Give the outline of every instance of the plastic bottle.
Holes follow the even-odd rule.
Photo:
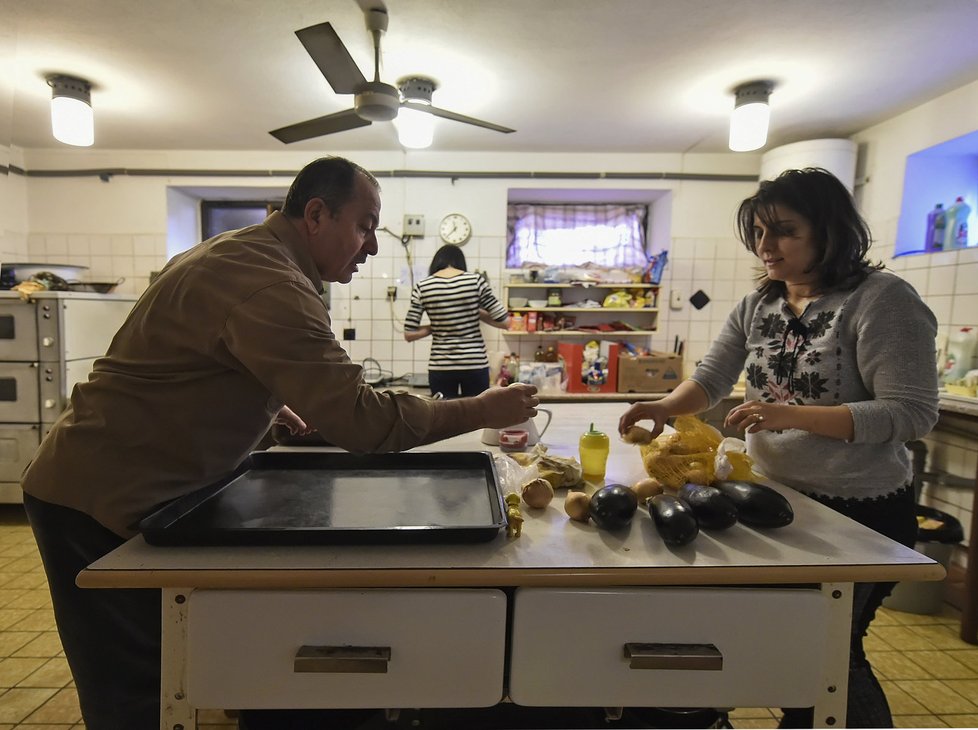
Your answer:
[[[609,437],[604,433],[596,430],[591,422],[589,430],[580,437],[579,446],[580,461],[582,466],[584,480],[595,482],[603,481],[610,447]]]
[[[964,202],[963,197],[958,196],[954,204],[949,207],[946,212],[946,225],[944,243],[944,250],[950,250],[956,248],[963,248],[967,246],[968,238],[968,217],[970,213],[970,207]]]
[[[972,369],[972,362],[978,340],[978,336],[974,327],[962,327],[950,333],[943,376],[944,383],[946,383],[963,378],[968,371]]]
[[[938,203],[932,211],[927,215],[927,225],[924,250],[927,252],[939,251],[943,249],[946,224],[946,215],[942,204]]]

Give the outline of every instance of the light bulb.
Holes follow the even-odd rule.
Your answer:
[[[729,134],[729,149],[733,151],[751,151],[763,147],[767,140],[770,115],[768,100],[771,90],[771,84],[767,82],[754,82],[738,87],[735,91],[736,96],[735,107],[731,115]]]
[[[90,83],[84,80],[69,76],[58,75],[47,78],[48,83],[52,88],[51,114],[53,135],[58,141],[75,146],[91,146],[94,141],[94,114],[90,102]]]
[[[434,121],[431,114],[404,107],[402,107],[394,121],[395,128],[397,129],[399,142],[402,146],[413,149],[422,149],[432,146]]]

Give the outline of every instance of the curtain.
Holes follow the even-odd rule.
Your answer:
[[[508,238],[506,267],[518,268],[525,263],[540,263],[552,266],[580,266],[590,262],[607,267],[626,267],[643,266],[647,263],[646,240],[647,206],[640,204],[510,204],[508,208]]]

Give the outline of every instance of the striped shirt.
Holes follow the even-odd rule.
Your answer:
[[[479,309],[485,309],[494,321],[503,321],[507,316],[507,311],[495,297],[485,279],[474,273],[465,272],[450,277],[430,276],[418,282],[412,290],[411,301],[404,325],[405,331],[410,332],[420,329],[422,313],[427,313],[432,328],[432,342],[429,361],[429,370],[468,370],[488,367],[488,356],[480,328]]]

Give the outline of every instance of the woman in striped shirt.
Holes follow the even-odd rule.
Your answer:
[[[432,394],[441,393],[444,398],[473,396],[489,388],[489,363],[485,344],[480,329],[480,321],[505,330],[508,324],[508,312],[496,298],[483,275],[466,272],[466,261],[461,249],[454,245],[446,244],[435,253],[429,268],[429,276],[416,284],[412,291],[410,307],[405,319],[404,336],[408,343],[432,335],[432,342],[429,360],[429,383]],[[426,311],[430,324],[421,326],[421,317]]]

